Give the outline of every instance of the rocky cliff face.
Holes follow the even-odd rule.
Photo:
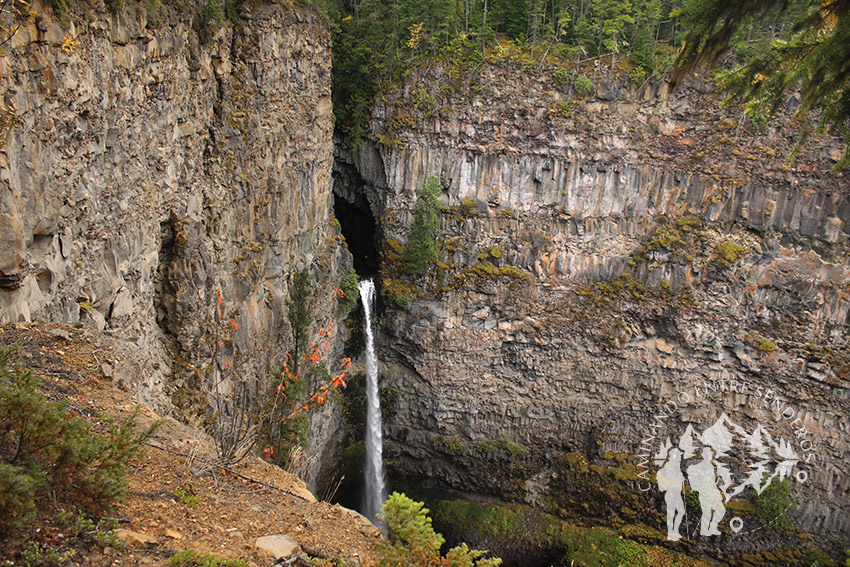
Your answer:
[[[580,453],[597,464],[622,454],[636,466],[641,460],[641,442],[655,433],[652,451],[681,424],[706,429],[724,412],[750,431],[758,422],[795,443],[810,480],[794,514],[798,525],[816,531],[848,534],[848,456],[850,267],[850,191],[845,177],[828,170],[841,153],[838,141],[827,136],[813,140],[790,167],[782,162],[792,137],[780,121],[756,129],[737,111],[720,111],[708,85],[698,80],[671,96],[661,83],[638,89],[594,73],[594,93],[582,100],[543,72],[531,74],[507,64],[485,65],[479,75],[460,75],[438,65],[418,73],[396,91],[385,93],[374,114],[372,138],[359,153],[340,152],[336,189],[343,195],[359,183],[386,240],[382,279],[389,307],[381,323],[384,383],[397,392],[386,434],[392,474],[439,487],[501,496],[557,511],[581,509],[581,487],[569,482],[571,454]],[[398,260],[416,194],[428,176],[438,176],[444,189],[440,262],[415,282],[403,274]],[[607,506],[609,516],[633,522],[636,503],[628,499]],[[665,402],[680,400],[666,428],[649,429]],[[409,309],[395,307],[393,298],[411,296]],[[625,490],[639,495],[633,469]],[[654,500],[639,506],[663,511],[663,501]],[[663,516],[644,520],[663,527]]]
[[[331,291],[351,263],[332,220],[330,184],[333,121],[330,98],[330,39],[326,22],[314,13],[268,5],[242,11],[240,25],[225,25],[205,38],[191,14],[171,13],[161,19],[176,23],[151,23],[142,9],[78,14],[66,29],[44,16],[17,32],[0,60],[0,83],[7,106],[15,108],[17,122],[0,154],[0,208],[0,321],[80,321],[136,345],[140,370],[130,386],[143,400],[163,410],[173,400],[190,413],[206,407],[205,393],[223,377],[224,396],[229,396],[227,359],[243,377],[268,377],[292,343],[286,311],[291,275],[308,267],[315,285],[311,308],[318,323],[337,313]],[[327,437],[318,435],[313,448],[320,453]]]

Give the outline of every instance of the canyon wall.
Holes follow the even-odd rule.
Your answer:
[[[850,191],[845,176],[829,170],[840,155],[840,141],[827,135],[810,140],[790,166],[783,161],[794,137],[787,125],[796,100],[791,99],[780,120],[754,125],[736,108],[720,110],[710,85],[698,78],[671,95],[662,81],[636,87],[592,67],[580,71],[592,76],[594,91],[584,99],[540,69],[532,73],[504,61],[463,75],[437,63],[412,74],[405,84],[380,96],[373,117],[371,137],[358,152],[339,150],[335,171],[338,194],[362,193],[376,218],[384,245],[382,280],[387,308],[380,325],[384,384],[395,392],[385,434],[390,474],[422,485],[525,502],[554,512],[595,506],[575,496],[582,488],[566,481],[577,454],[596,464],[625,461],[638,469],[643,456],[688,423],[701,432],[724,414],[751,432],[757,423],[794,444],[805,486],[797,486],[796,525],[823,534],[850,534],[850,491],[848,450],[850,281]],[[443,191],[439,261],[421,278],[403,273],[403,247],[417,193],[429,176],[438,177]],[[628,522],[637,507],[655,507],[660,514],[642,519],[663,531],[663,497],[640,504],[606,501],[604,515]],[[649,429],[668,402],[680,401],[663,428]],[[639,494],[640,478],[631,477],[624,489]]]
[[[169,5],[154,17],[135,5],[114,13],[103,10],[72,14],[65,28],[50,16],[50,7],[34,5],[35,16],[12,37],[0,60],[0,82],[7,110],[13,108],[17,120],[0,152],[0,322],[44,320],[89,324],[117,338],[137,360],[138,373],[125,379],[140,399],[167,413],[173,401],[185,415],[204,417],[216,383],[225,399],[233,399],[234,374],[262,389],[293,344],[286,305],[293,273],[308,268],[314,288],[310,306],[318,328],[339,311],[332,290],[352,264],[332,217],[331,175],[333,118],[330,95],[330,37],[327,22],[314,12],[272,4],[242,8],[238,23],[218,25]],[[323,424],[313,441],[313,452],[320,454],[332,431],[330,409],[317,418]],[[317,475],[318,459],[306,476]]]

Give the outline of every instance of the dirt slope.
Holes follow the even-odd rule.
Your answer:
[[[116,533],[129,543],[114,546],[88,538],[88,543],[74,542],[73,526],[56,518],[73,510],[72,503],[55,500],[43,506],[31,530],[0,543],[0,556],[8,564],[24,564],[21,552],[34,542],[58,552],[77,549],[65,564],[85,566],[127,565],[167,565],[169,557],[180,550],[208,551],[225,558],[245,560],[258,566],[273,565],[274,559],[257,550],[254,543],[260,536],[288,534],[311,556],[345,561],[352,565],[366,565],[374,559],[372,547],[379,537],[378,531],[357,513],[335,505],[316,501],[297,478],[259,459],[250,457],[229,472],[214,465],[215,450],[209,437],[170,418],[159,416],[144,406],[138,422],[143,426],[159,419],[163,421],[145,454],[137,460],[129,477],[130,492],[111,514],[117,525]],[[125,373],[143,371],[109,338],[85,328],[42,323],[22,324],[0,325],[0,344],[20,343],[27,364],[42,381],[42,387],[51,400],[66,400],[70,411],[84,417],[97,430],[105,429],[110,422],[126,419],[136,406],[132,396],[116,386]]]

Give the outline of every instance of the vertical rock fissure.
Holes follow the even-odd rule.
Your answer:
[[[169,327],[170,317],[176,303],[176,290],[169,277],[170,266],[175,255],[175,239],[173,222],[169,219],[160,224],[160,245],[156,275],[154,283],[154,304],[157,325],[171,347],[176,344],[176,337]]]

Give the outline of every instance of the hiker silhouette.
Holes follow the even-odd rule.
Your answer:
[[[717,526],[725,514],[725,507],[723,503],[723,495],[717,485],[717,472],[713,460],[714,453],[710,447],[703,447],[702,452],[703,460],[687,468],[688,481],[693,491],[698,493],[702,513],[700,529],[700,534],[704,536],[717,535],[721,533]]]
[[[679,449],[673,448],[670,452],[666,462],[656,475],[657,483],[660,490],[665,493],[665,499],[667,507],[667,539],[671,541],[677,541],[681,539],[679,531],[681,522],[685,514],[685,506],[683,495],[684,476],[681,469],[681,460],[682,454]]]

